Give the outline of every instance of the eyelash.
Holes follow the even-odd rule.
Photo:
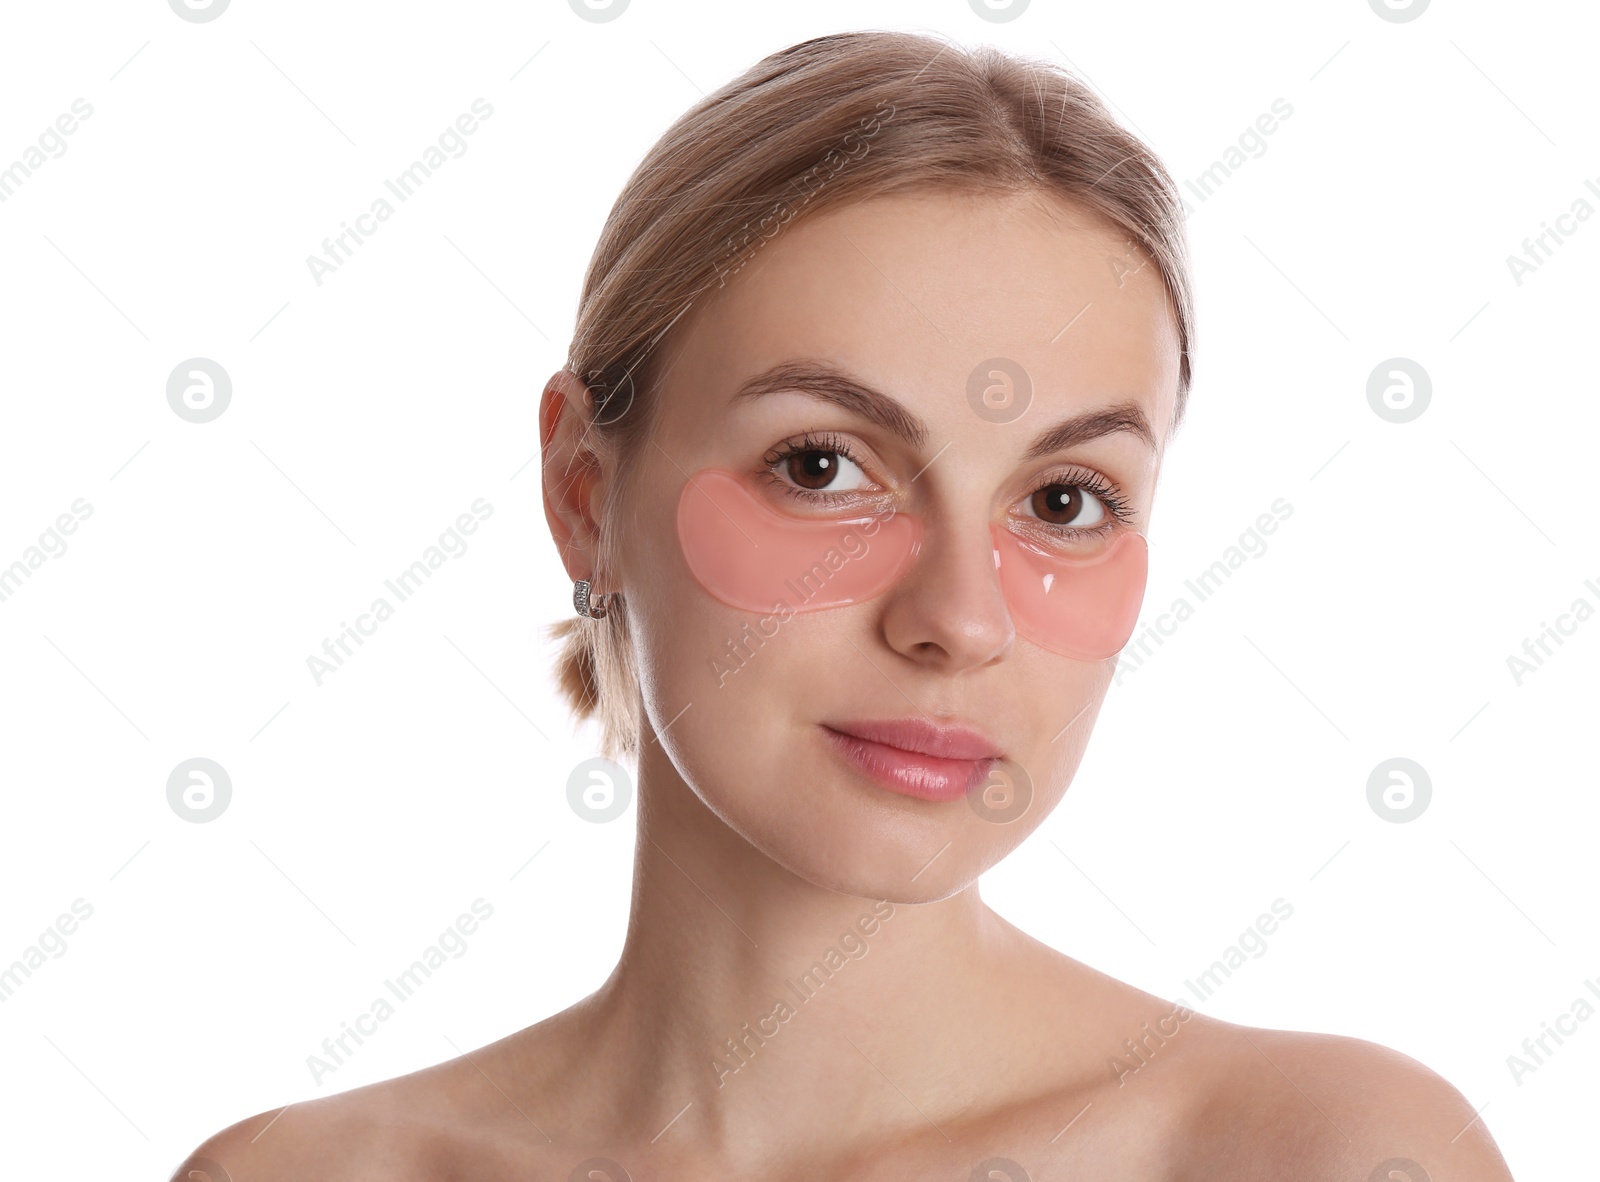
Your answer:
[[[1118,525],[1130,526],[1133,518],[1131,507],[1114,484],[1100,474],[1087,469],[1077,468],[1037,484],[1028,494],[1030,498],[1041,490],[1056,487],[1079,488],[1093,495],[1108,510],[1108,520],[1095,526],[1085,527],[1059,525],[1036,518],[1032,519],[1040,526],[1060,536],[1079,538],[1108,533]],[[841,456],[866,471],[844,438],[830,433],[817,435],[807,432],[802,437],[779,444],[763,457],[764,471],[785,495],[816,505],[825,505],[838,499],[839,494],[799,488],[787,482],[777,472],[778,467],[793,456],[815,452]]]

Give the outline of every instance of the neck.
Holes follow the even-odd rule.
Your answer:
[[[980,899],[976,884],[938,902],[911,904],[865,898],[822,888],[788,871],[713,814],[684,782],[658,744],[647,739],[639,768],[638,836],[630,920],[623,953],[608,982],[572,1011],[568,1045],[582,1050],[561,1073],[578,1084],[572,1115],[603,1110],[617,1145],[676,1141],[713,1148],[733,1159],[801,1147],[821,1127],[845,1141],[898,1128],[940,1137],[956,1114],[1017,1090],[1018,1067],[994,1052],[997,1045],[1033,1045],[1038,1035],[1018,1027],[1024,1013],[1039,1011],[1043,962],[1068,963],[1001,920]],[[1015,981],[1032,981],[1026,1003]]]

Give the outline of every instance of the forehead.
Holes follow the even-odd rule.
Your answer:
[[[995,357],[1012,361],[1028,375],[1036,398],[1054,407],[1075,408],[1129,400],[1139,402],[1160,437],[1170,425],[1179,371],[1178,332],[1156,264],[1118,228],[1084,208],[1044,194],[917,193],[885,196],[840,205],[788,223],[765,241],[755,236],[741,267],[690,309],[671,338],[665,380],[674,398],[725,400],[743,379],[793,357],[817,358],[844,366],[936,419],[942,407],[951,427],[967,412],[968,378]]]

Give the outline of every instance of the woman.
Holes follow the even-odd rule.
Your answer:
[[[984,907],[976,880],[1043,821],[1068,788],[1139,606],[1154,482],[1189,389],[1193,313],[1179,200],[1167,171],[1082,85],[1052,67],[904,33],[824,36],[773,55],[682,117],[641,164],[612,211],[586,280],[569,364],[547,382],[540,414],[546,516],[576,591],[560,676],[578,714],[599,718],[606,752],[638,761],[638,837],[632,914],[623,955],[607,982],[577,1006],[429,1070],[245,1120],[203,1144],[179,1172],[268,1179],[1093,1178],[1508,1179],[1485,1125],[1453,1087],[1412,1059],[1361,1040],[1233,1026],[1140,991],[1040,944]]]

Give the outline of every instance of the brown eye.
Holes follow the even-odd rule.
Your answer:
[[[1105,507],[1098,497],[1080,486],[1057,484],[1047,486],[1036,491],[1030,500],[1030,507],[1038,518],[1050,524],[1080,528],[1091,528],[1100,524],[1106,517]]]
[[[787,459],[786,464],[787,475],[800,487],[816,491],[824,489],[837,475],[839,466],[837,454],[814,450],[798,452]]]
[[[809,491],[854,491],[870,483],[855,462],[836,451],[815,448],[796,451],[781,461],[784,475],[799,488]],[[853,487],[840,488],[833,485],[842,476],[847,476],[853,471],[861,482]]]

